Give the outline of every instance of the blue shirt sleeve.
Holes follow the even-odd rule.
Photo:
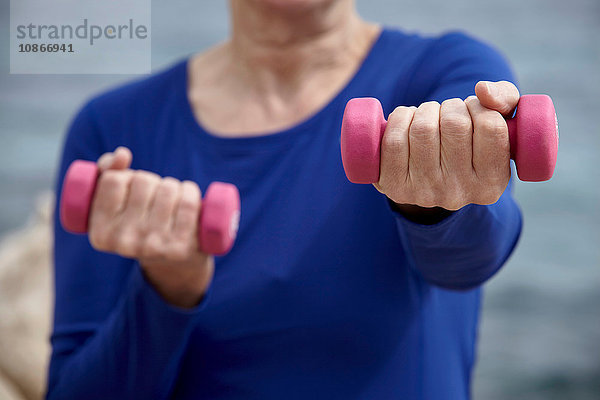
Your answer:
[[[55,238],[54,251],[55,273],[55,304],[54,329],[51,339],[53,350],[49,371],[47,399],[165,399],[175,380],[180,362],[196,317],[201,313],[208,296],[193,310],[184,310],[168,305],[147,282],[135,261],[95,251],[90,245],[86,236],[69,234],[63,230],[58,220],[58,208],[55,208]],[[100,154],[116,145],[115,138],[105,137],[99,132],[93,118],[93,108],[89,104],[78,114],[68,134],[59,174],[56,193],[60,193],[66,169],[75,158],[95,160]]]
[[[478,287],[500,269],[515,247],[520,234],[522,221],[520,210],[511,193],[511,183],[498,201],[490,206],[467,205],[435,225],[420,225],[407,220],[398,212],[394,212],[401,237],[412,265],[428,283],[448,289],[463,290]],[[450,98],[464,98],[474,94],[474,85],[481,80],[506,80],[516,83],[508,63],[495,49],[462,33],[453,32],[445,35],[434,41],[424,56],[409,85],[410,101],[416,105],[431,100],[441,102]]]

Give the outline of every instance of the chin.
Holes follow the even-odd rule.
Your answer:
[[[280,11],[286,11],[291,12],[308,10],[325,6],[344,1],[346,0],[240,0],[243,1],[248,1],[258,6],[264,6],[279,10]]]

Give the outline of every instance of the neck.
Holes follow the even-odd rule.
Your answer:
[[[229,41],[195,57],[190,64],[188,72],[188,95],[197,118],[208,129],[226,136],[251,135],[255,133],[274,132],[293,125],[313,114],[334,97],[356,72],[379,32],[379,28],[361,20],[355,13],[353,0],[231,0],[232,35]]]
[[[300,85],[307,74],[313,73],[316,69],[333,68],[361,56],[374,27],[361,20],[356,13],[353,0],[330,1],[317,5],[306,5],[290,6],[288,2],[280,6],[261,2],[230,0],[232,35],[227,47],[231,56],[240,72],[262,91],[295,90],[296,86]]]

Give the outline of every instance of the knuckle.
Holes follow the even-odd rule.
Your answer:
[[[148,236],[144,243],[142,251],[144,257],[151,258],[164,258],[166,254],[164,242],[160,236],[156,234],[153,234]]]
[[[140,170],[136,170],[133,174],[132,180],[132,184],[137,186],[138,185],[148,185],[156,182],[160,180],[160,177],[156,174],[148,171]]]
[[[388,117],[388,124],[392,123],[399,124],[403,123],[409,118],[411,118],[414,113],[414,108],[403,106],[397,106]]]
[[[173,192],[178,190],[180,183],[180,181],[172,177],[166,177],[161,179],[159,186],[160,189],[169,192]]]
[[[459,209],[460,207],[458,200],[453,198],[448,198],[442,202],[440,202],[437,206],[442,208],[446,210],[455,211]]]
[[[415,194],[416,205],[429,208],[437,205],[436,196],[437,198],[435,191],[430,188],[424,188],[420,190]]]
[[[199,198],[201,197],[201,191],[197,183],[193,181],[187,180],[181,182],[181,184],[186,191],[188,191],[195,196]]]
[[[116,242],[116,252],[125,257],[129,257],[133,258],[138,256],[141,252],[141,244],[138,236],[132,232],[128,231],[123,231],[118,236]]]
[[[160,198],[162,202],[174,202],[180,190],[181,183],[176,179],[171,177],[165,177],[167,178],[162,178],[158,184],[156,191],[154,195],[155,198]]]
[[[391,152],[396,153],[400,151],[404,145],[403,139],[401,134],[397,132],[392,129],[384,134],[382,144],[383,149]]]
[[[426,208],[432,208],[436,206],[437,205],[435,201],[431,199],[427,198],[422,198],[417,204],[418,206]]]
[[[117,170],[107,170],[100,175],[99,185],[114,186],[125,184],[127,181],[127,175]]]
[[[387,197],[391,199],[394,203],[401,204],[410,204],[414,202],[412,198],[408,197],[402,190],[392,190],[390,191],[385,193]]]
[[[455,211],[463,207],[467,203],[465,199],[465,195],[464,191],[459,188],[451,192],[446,194],[442,207],[448,210]]]
[[[418,119],[413,121],[411,128],[412,133],[417,136],[427,136],[432,135],[436,133],[438,129],[438,123],[430,119]]]
[[[445,207],[444,208],[450,211],[456,211],[464,207],[465,203],[462,202],[458,200],[456,200],[452,202],[447,206]]]
[[[496,177],[497,178],[493,181],[492,186],[497,198],[495,199],[497,200],[500,198],[506,189],[510,180],[510,167],[507,167],[508,170],[506,174],[499,173]]]
[[[100,251],[114,252],[116,247],[116,237],[114,233],[114,229],[108,222],[104,220],[92,219],[90,222],[90,228],[88,234],[88,238],[93,248]]]
[[[488,187],[480,192],[479,199],[478,203],[484,205],[490,205],[496,203],[499,199],[502,193],[502,191],[500,191],[493,187]]]
[[[379,182],[375,186],[378,191],[382,193],[387,195],[388,197],[393,198],[396,203],[400,201],[396,201],[401,197],[404,197],[403,192],[404,184],[404,180],[405,176],[401,175],[398,170],[387,169],[389,170],[382,171]]]
[[[130,221],[125,231],[129,234],[137,238],[143,243],[146,239],[153,231],[154,227],[153,227],[151,218],[151,213],[147,212],[139,219],[134,219]]]
[[[108,241],[108,236],[102,229],[98,228],[94,228],[89,230],[88,237],[89,241],[93,248],[97,250],[109,250]]]
[[[500,196],[500,194],[496,194],[492,192],[486,196],[485,203],[483,204],[489,205],[494,204],[499,200]]]
[[[197,198],[193,197],[185,196],[180,199],[179,205],[179,209],[184,212],[195,212],[198,210],[199,206],[199,202]]]
[[[134,232],[135,232],[136,237],[138,237],[140,241],[145,241],[147,237],[153,233],[153,228],[150,222],[150,218],[144,218],[144,220],[140,222]]]
[[[470,117],[464,114],[456,112],[448,112],[442,114],[441,119],[441,125],[443,133],[458,134],[462,134],[466,135],[471,133],[471,121]]]
[[[479,110],[480,104],[480,103],[477,97],[473,95],[470,96],[469,96],[465,99],[464,103],[468,110],[472,111],[471,112]]]
[[[481,123],[482,128],[488,135],[499,136],[503,136],[507,135],[507,131],[508,131],[506,123],[503,118],[490,117],[484,119]]]
[[[200,200],[201,194],[197,184],[188,181],[184,182],[185,190],[188,194],[181,197],[179,203],[179,207],[181,211],[188,212],[194,212],[198,211],[200,204]]]
[[[440,107],[440,103],[436,101],[429,101],[422,103],[419,107],[419,109],[426,108],[438,108]]]
[[[459,98],[449,98],[451,99],[447,99],[442,102],[441,107],[445,109],[450,108],[450,109],[461,108],[464,104],[464,102]]]

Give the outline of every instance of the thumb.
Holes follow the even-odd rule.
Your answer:
[[[506,81],[493,82],[487,81],[479,81],[475,87],[475,93],[480,102],[485,107],[496,111],[509,118],[516,107],[520,97],[519,91],[513,83]]]
[[[104,171],[110,169],[126,169],[130,167],[132,160],[132,154],[130,150],[125,147],[121,146],[116,148],[114,152],[109,152],[104,154],[98,159],[97,163],[99,170]]]

